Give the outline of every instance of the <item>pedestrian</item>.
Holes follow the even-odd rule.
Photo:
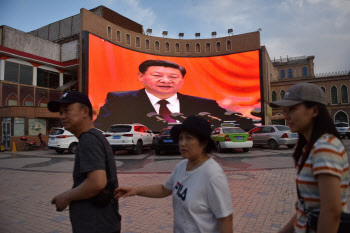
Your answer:
[[[118,185],[114,156],[111,148],[101,131],[94,128],[92,117],[92,106],[88,97],[81,93],[74,91],[64,93],[59,101],[52,101],[48,103],[48,109],[52,112],[59,112],[61,121],[64,128],[72,133],[79,139],[79,143],[75,157],[73,176],[73,188],[55,196],[50,203],[55,204],[57,211],[63,211],[69,204],[69,212],[73,233],[119,233],[121,217],[118,211],[118,201],[113,198],[113,191]]]
[[[178,164],[172,173],[164,183],[150,186],[130,187],[120,187],[115,190],[115,195],[117,198],[137,195],[140,196],[154,198],[161,198],[166,197],[172,194],[174,217],[174,233],[181,233],[188,232],[233,233],[233,225],[232,216],[233,210],[231,196],[226,176],[222,169],[215,160],[207,154],[216,146],[210,137],[211,133],[211,127],[208,121],[201,117],[193,115],[186,118],[181,125],[174,126],[171,130],[171,137],[176,141],[178,141],[181,154],[185,159]]]
[[[318,232],[336,233],[340,222],[341,213],[348,213],[347,198],[349,190],[349,168],[348,157],[345,148],[340,140],[336,129],[326,107],[327,103],[327,97],[320,87],[309,83],[299,83],[291,87],[282,100],[276,101],[269,104],[272,108],[278,108],[283,107],[286,123],[290,128],[291,132],[298,133],[299,139],[295,150],[293,156],[297,172],[296,179],[298,198],[296,205],[296,213],[284,227],[278,233],[291,233]],[[313,225],[309,218],[309,210],[318,215],[318,221],[316,218]]]

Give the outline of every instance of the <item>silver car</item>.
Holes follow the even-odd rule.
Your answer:
[[[336,123],[335,124],[336,128],[340,137],[348,137],[350,140],[350,132],[349,123],[345,122],[338,122]]]
[[[296,144],[298,140],[298,134],[296,133],[291,133],[291,132],[288,126],[280,125],[264,125],[266,126],[261,126],[251,129],[249,132],[253,139],[253,145],[266,145],[270,147],[271,149],[275,149],[279,147],[281,145],[285,145],[289,148],[293,148]]]

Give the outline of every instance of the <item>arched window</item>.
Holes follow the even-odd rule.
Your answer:
[[[33,106],[34,100],[33,95],[32,97],[29,93],[23,100],[22,106]]]
[[[220,42],[217,42],[216,45],[216,51],[219,52],[221,51],[221,46]]]
[[[285,95],[285,91],[283,89],[280,93],[280,99],[283,99]]]
[[[231,42],[229,39],[226,44],[226,50],[231,50],[232,48]]]
[[[148,39],[146,39],[145,43],[147,51],[148,50],[150,49],[150,43]]]
[[[210,43],[206,43],[206,52],[209,53],[211,48]]]
[[[186,44],[185,49],[185,50],[188,54],[190,51],[190,45],[188,44]]]
[[[276,101],[277,99],[277,93],[274,91],[272,91],[272,101]]]
[[[140,43],[140,38],[138,37],[136,37],[136,47],[140,47],[141,46]]]
[[[169,52],[170,50],[170,45],[167,41],[165,44],[165,52]]]
[[[116,38],[117,36],[117,41],[120,42],[121,35],[120,31],[117,31],[116,36],[117,34]]]
[[[344,103],[348,103],[348,89],[346,85],[342,85],[341,90],[341,103],[346,104]]]
[[[158,41],[155,41],[155,50],[158,51],[160,50],[160,45]]]
[[[112,30],[111,26],[107,26],[107,34],[108,38],[111,38],[112,36]]]
[[[334,122],[349,122],[348,116],[345,112],[340,110],[340,111],[337,112],[334,116]]]
[[[335,86],[332,86],[331,89],[331,104],[338,104],[337,89]]]
[[[130,35],[128,34],[126,34],[126,41],[127,45],[130,45],[131,43],[130,39]]]
[[[176,43],[175,46],[175,52],[178,53],[180,52],[180,47],[179,43]]]
[[[292,78],[293,76],[293,72],[292,68],[289,68],[288,71],[288,78]]]
[[[307,67],[303,67],[302,70],[303,76],[305,76],[303,77],[308,76]]]
[[[198,43],[196,43],[196,45],[195,49],[196,53],[199,53],[200,51],[200,44]]]
[[[321,88],[326,95],[326,91],[325,87],[322,86]]]
[[[286,74],[285,75],[285,70],[283,68],[281,71],[281,78],[285,78]]]

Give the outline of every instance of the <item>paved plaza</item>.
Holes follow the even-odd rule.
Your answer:
[[[62,155],[62,162],[53,166],[52,159],[48,161],[47,156],[30,156],[30,153],[44,153],[43,152],[19,152],[15,154],[8,152],[0,153],[0,232],[5,233],[9,232],[14,233],[66,233],[71,232],[68,210],[59,213],[49,201],[57,194],[71,188],[72,182],[72,155]],[[234,207],[233,224],[235,232],[263,233],[276,232],[284,225],[295,212],[294,205],[297,196],[294,181],[294,170],[289,162],[285,168],[263,169],[252,166],[249,170],[244,167],[231,168],[227,166],[225,170],[228,179]],[[173,217],[171,196],[160,200],[140,197],[132,197],[120,199],[120,212],[122,216],[122,233],[172,232],[173,224]],[[120,186],[133,186],[163,183],[176,163],[171,159],[168,163],[161,161],[159,165],[169,172],[152,172],[146,169],[132,169],[127,172],[122,170],[118,175]],[[122,161],[116,158],[117,166],[121,166]],[[33,164],[41,164],[35,170]],[[278,165],[282,163],[276,160]]]

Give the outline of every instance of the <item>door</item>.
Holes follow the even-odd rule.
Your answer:
[[[2,144],[3,144],[5,149],[8,150],[12,149],[11,148],[11,122],[9,121],[3,121],[2,124]]]

